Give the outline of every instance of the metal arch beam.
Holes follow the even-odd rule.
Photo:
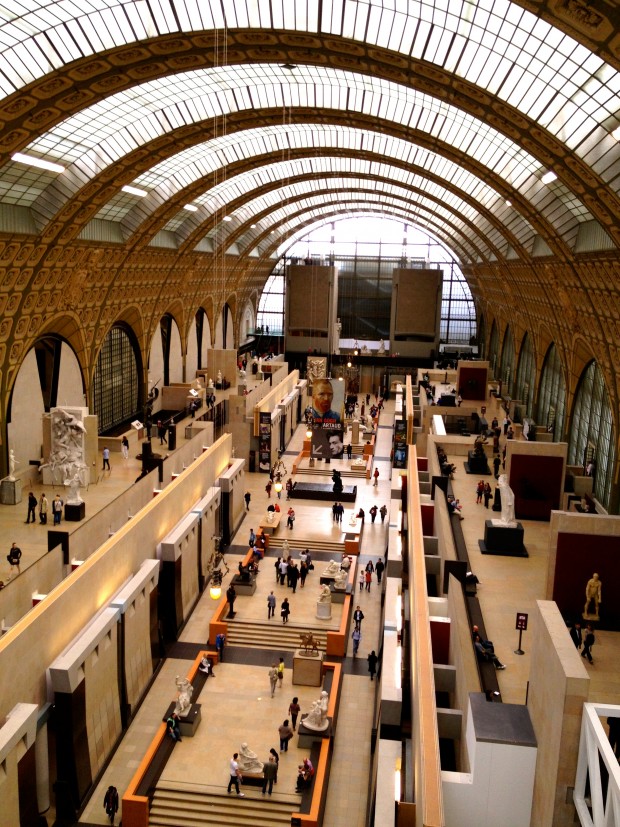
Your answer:
[[[496,218],[492,210],[488,209],[467,193],[450,183],[416,165],[409,164],[394,158],[352,149],[334,149],[328,153],[330,157],[357,158],[387,165],[424,177],[442,186],[474,209],[505,238],[506,244],[511,246],[522,260],[531,260],[531,254],[506,226]],[[135,235],[140,245],[145,246],[161,226],[166,224],[181,208],[181,204],[192,200],[205,191],[205,184],[208,189],[217,184],[215,173],[184,189],[155,211]],[[282,160],[281,152],[279,151],[251,157],[227,167],[227,180],[231,181],[236,175]],[[315,157],[314,147],[292,149],[288,155],[287,160],[295,160]],[[282,183],[273,182],[251,190],[252,198],[281,185]],[[330,173],[314,173],[316,178],[347,174],[345,171]],[[307,176],[288,176],[288,183],[306,179]],[[235,209],[244,201],[240,198],[230,204],[231,209]],[[421,190],[416,190],[428,198],[436,201],[435,197]],[[354,177],[368,177],[365,173],[350,173]],[[180,248],[191,247],[193,242],[184,242]],[[494,247],[498,259],[504,258],[502,254]],[[472,229],[480,236],[480,231],[472,224]],[[461,218],[464,223],[469,223],[467,219]],[[397,182],[402,186],[409,186],[401,182]],[[191,239],[195,239],[194,231]],[[488,246],[494,246],[487,241]]]
[[[303,216],[309,212],[324,206],[335,206],[332,211],[326,213],[324,217],[343,214],[350,217],[350,208],[343,206],[342,198],[335,198],[331,201],[325,201],[323,205],[318,205],[314,207],[304,207],[273,224],[257,236],[254,246],[257,247],[261,242],[269,237],[273,231],[284,225],[295,221],[301,218],[296,226],[295,231],[316,222],[317,218],[313,216],[304,221]],[[444,227],[429,220],[428,224],[435,228],[431,231],[440,238],[447,249],[456,248],[460,250],[460,261],[472,262],[471,251],[464,247],[462,243],[446,236]],[[391,214],[403,218],[412,225],[420,226],[419,216],[410,210],[405,209],[394,209]],[[282,244],[286,234],[280,234],[261,255],[259,259],[269,258],[273,250]],[[386,215],[386,211],[378,208],[375,204],[369,203],[368,207],[358,212]],[[264,214],[266,218],[272,210],[267,210]],[[223,254],[221,250],[213,256]],[[484,259],[485,263],[491,263]],[[338,192],[334,192],[335,197]]]
[[[368,189],[364,187],[340,189],[328,187],[286,198],[289,203],[324,193],[330,194],[335,191],[343,193],[354,192],[371,192],[379,196],[400,200],[401,196]],[[361,180],[374,181],[391,184],[396,183],[400,188],[422,196],[435,203],[441,203],[438,198],[430,196],[417,188],[405,185],[400,182],[394,182],[385,177],[366,174],[357,174],[353,176]],[[500,251],[484,237],[480,231],[467,219],[460,218],[493,254],[499,261],[504,258]],[[318,173],[299,176],[292,180],[296,182],[301,181],[338,179],[342,177],[342,173],[335,172],[330,174]],[[247,221],[235,228],[220,243],[221,247],[227,248],[239,238],[247,229]],[[473,247],[477,247],[471,238],[455,227],[445,217],[437,215],[437,221],[443,222],[456,234],[465,236]],[[428,214],[436,215],[429,207],[416,202],[412,205]],[[267,191],[277,190],[281,186],[281,182],[275,182],[260,189]],[[245,199],[241,198],[229,203],[232,210],[245,203]],[[269,206],[260,214],[268,216],[276,207]],[[488,260],[490,256],[480,253],[481,258]],[[256,222],[255,216],[252,222]]]
[[[323,65],[390,80],[427,93],[482,119],[526,149],[544,165],[552,167],[562,182],[580,198],[613,239],[620,245],[620,197],[580,159],[573,155],[567,147],[532,120],[480,88],[434,65],[374,46],[370,47],[344,38],[301,35],[285,31],[229,29],[226,33],[228,65],[259,62]],[[191,69],[217,66],[222,60],[212,41],[206,42],[203,33],[168,35],[101,53],[75,62],[29,85],[0,104],[0,164],[4,163],[10,153],[23,149],[31,139],[89,104],[134,85],[137,77],[144,81]],[[257,48],[257,37],[262,37],[266,47]]]
[[[155,164],[184,148],[192,146],[214,137],[212,121],[195,123],[191,128],[185,127],[173,131],[163,138],[130,153],[113,166],[117,173],[112,186],[110,182],[110,169],[96,177],[76,194],[58,213],[41,234],[44,241],[65,244],[75,239],[88,222],[110,198],[120,187],[133,181],[137,175],[149,169]],[[338,110],[322,110],[321,123],[331,125],[348,126],[386,134],[413,143],[447,158],[490,184],[504,199],[511,200],[519,212],[545,241],[554,254],[565,260],[572,258],[572,252],[547,219],[534,209],[526,199],[508,185],[505,180],[465,154],[444,143],[428,137],[425,133],[404,127],[393,122],[355,113],[348,113]],[[227,133],[232,134],[243,129],[282,124],[282,109],[240,111],[227,118]],[[316,124],[317,110],[295,109],[294,124]],[[185,198],[197,191],[192,188],[185,191]]]

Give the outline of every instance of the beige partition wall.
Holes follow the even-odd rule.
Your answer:
[[[532,644],[528,706],[538,745],[531,825],[535,827],[572,827],[575,823],[575,810],[570,792],[575,782],[583,704],[588,700],[589,684],[590,680],[582,660],[570,637],[565,623],[555,603],[550,601],[538,601],[532,619]]]
[[[421,269],[395,268],[393,272],[390,336],[391,351],[407,356],[427,357],[438,352],[443,273],[437,269]]]
[[[337,282],[337,271],[336,267],[317,265],[290,265],[287,272],[286,348],[297,352],[315,348],[323,353],[331,352],[333,345],[333,334],[337,316],[338,291]]]
[[[236,349],[208,349],[207,354],[207,377],[215,382],[219,370],[223,377],[234,388],[237,382],[237,353]]]

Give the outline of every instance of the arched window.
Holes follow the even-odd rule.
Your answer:
[[[549,432],[553,432],[555,441],[561,440],[563,434],[566,402],[566,386],[565,379],[560,358],[556,347],[552,343],[547,352],[541,373],[536,416],[536,420],[539,425],[544,425]]]
[[[603,375],[596,362],[592,361],[582,373],[575,398],[570,431],[568,457],[569,464],[585,466],[590,460],[594,460],[594,496],[607,508],[611,491],[613,471],[615,463],[615,440],[611,408]]]
[[[514,358],[515,360],[514,339],[509,326],[505,331],[504,342],[502,352],[500,376],[505,394],[510,396],[514,396],[513,392],[514,376]]]
[[[139,394],[140,358],[138,344],[131,330],[121,325],[115,325],[109,332],[105,339],[99,354],[92,387],[93,410],[98,417],[98,433],[105,433],[125,422],[129,422],[138,416],[140,407]]]
[[[493,377],[497,379],[497,374],[499,347],[499,331],[496,322],[494,321],[492,326],[489,344],[489,354],[488,358],[489,362],[490,372]]]
[[[280,260],[265,285],[260,298],[257,316],[257,328],[265,330],[268,326],[272,334],[282,335],[284,330],[285,279],[284,274],[283,259]]]
[[[525,417],[531,417],[532,405],[535,377],[535,357],[530,338],[527,333],[523,337],[520,353],[514,392],[515,399],[522,400]]]

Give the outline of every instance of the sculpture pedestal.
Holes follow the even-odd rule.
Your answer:
[[[340,588],[334,587],[332,594],[332,603],[344,604],[345,598],[347,593],[350,593],[350,588],[348,592],[346,585],[345,588]]]
[[[185,715],[179,716],[179,729],[183,737],[193,737],[201,720],[201,704],[191,704],[189,710]],[[175,709],[176,703],[172,702],[169,706],[163,719],[164,723]]]
[[[483,476],[491,474],[488,464],[488,461],[486,455],[482,455],[476,456],[474,451],[468,451],[468,461],[464,463],[465,469],[468,474],[481,475]]]
[[[319,653],[318,657],[304,654],[304,650],[296,650],[293,661],[293,675],[292,682],[294,685],[319,686],[322,684],[322,669],[323,653]]]
[[[82,521],[85,517],[85,502],[73,504],[67,503],[64,508],[64,517],[66,521]]]
[[[320,585],[328,585],[331,587],[335,580],[335,575],[324,574],[320,574]]]
[[[485,533],[484,540],[479,540],[479,546],[482,553],[508,556],[529,557],[523,543],[524,531],[522,524],[517,522],[515,526],[498,525],[494,520],[485,520]]]
[[[257,587],[256,582],[256,576],[251,575],[249,580],[244,580],[238,575],[234,575],[231,581],[231,583],[235,588],[237,595],[252,596],[255,592]]]
[[[0,484],[0,504],[13,505],[21,503],[22,499],[22,481],[19,479],[11,480],[5,477]]]
[[[316,607],[316,617],[320,619],[331,619],[332,614],[331,609],[331,602],[317,602]]]
[[[323,730],[316,730],[306,727],[303,722],[305,716],[302,716],[301,722],[298,725],[298,747],[306,749],[311,749],[315,741],[318,741],[329,737],[331,733],[331,719],[328,719],[328,726]]]

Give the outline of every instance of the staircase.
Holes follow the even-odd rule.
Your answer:
[[[307,467],[304,463],[304,466],[297,469],[297,475],[314,475],[331,476],[333,469],[331,465],[320,462],[313,467]],[[366,465],[355,468],[338,468],[342,478],[364,478],[366,474]]]
[[[149,827],[200,827],[204,825],[226,825],[230,827],[277,827],[291,824],[291,814],[299,811],[300,796],[292,792],[279,793],[275,784],[272,796],[262,795],[260,787],[246,785],[242,787],[245,798],[237,797],[235,793],[228,795],[225,786],[220,787],[183,783],[167,784],[160,781],[157,785],[152,802],[149,817]]]
[[[344,539],[338,541],[330,540],[305,539],[299,543],[296,538],[276,535],[270,535],[269,540],[269,547],[270,551],[284,548],[284,540],[288,540],[289,548],[289,553],[300,552],[305,549],[312,551],[319,551],[340,554],[344,553]]]
[[[266,649],[273,651],[296,651],[300,646],[300,633],[312,632],[321,650],[326,651],[327,628],[323,627],[317,629],[306,624],[298,625],[291,622],[283,624],[277,611],[272,621],[245,621],[233,619],[228,619],[227,645],[239,646]]]

